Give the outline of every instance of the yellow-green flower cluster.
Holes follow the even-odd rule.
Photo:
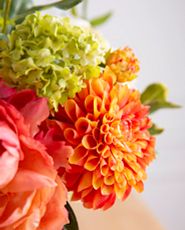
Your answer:
[[[51,108],[57,109],[59,104],[63,104],[68,98],[73,98],[85,85],[84,81],[90,78],[99,76],[100,72],[99,64],[104,63],[105,59],[106,47],[105,42],[90,29],[79,27],[70,22],[69,18],[59,18],[48,15],[43,16],[39,13],[30,15],[10,33],[7,43],[6,48],[0,52],[0,73],[6,82],[19,89],[31,88],[35,90],[38,96],[42,96],[47,97]]]

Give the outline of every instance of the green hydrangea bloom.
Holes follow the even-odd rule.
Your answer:
[[[47,97],[51,108],[57,109],[59,104],[63,104],[68,98],[73,98],[85,85],[84,81],[90,78],[99,76],[100,72],[99,64],[105,61],[104,57],[107,50],[105,43],[102,39],[89,28],[89,29],[73,25],[69,18],[60,18],[48,15],[42,16],[38,11],[37,13],[27,16],[23,23],[16,26],[15,30],[10,33],[7,43],[6,48],[0,52],[0,72],[6,82],[20,89],[30,88],[35,90],[38,96]]]

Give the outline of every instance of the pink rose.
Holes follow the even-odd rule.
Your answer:
[[[11,230],[9,229],[24,230],[30,230],[34,229],[45,230],[61,230],[64,225],[68,222],[67,212],[64,206],[67,198],[66,196],[67,192],[63,184],[57,175],[57,171],[55,170],[52,157],[48,155],[44,145],[33,138],[38,131],[40,123],[48,117],[49,113],[46,100],[42,98],[37,99],[32,90],[26,90],[19,93],[13,92],[11,89],[5,88],[0,83],[0,99],[0,114],[0,229]]]
[[[54,119],[52,120],[47,119],[45,122],[43,122],[35,138],[41,142],[46,148],[49,155],[53,158],[55,169],[58,170],[58,174],[61,176],[65,170],[69,169],[69,165],[68,161],[69,157],[73,154],[73,149],[71,146],[67,145],[66,144],[62,137],[63,137],[62,124]]]

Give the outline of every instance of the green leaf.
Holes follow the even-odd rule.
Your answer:
[[[56,7],[63,10],[68,10],[74,7],[83,1],[84,0],[63,0],[55,3],[49,4],[54,6],[49,6],[52,7]]]
[[[90,24],[95,27],[98,26],[99,26],[108,21],[112,16],[112,12],[109,12],[105,14],[95,18],[91,20],[90,19]]]
[[[164,130],[163,128],[159,128],[156,124],[153,124],[151,128],[149,130],[150,134],[153,135],[157,135],[161,134]]]
[[[11,5],[10,14],[10,18],[14,17],[19,14],[21,14],[28,10],[29,9],[33,6],[33,1],[31,0],[13,0]]]
[[[165,101],[167,97],[167,89],[163,84],[159,83],[156,83],[149,85],[144,91],[141,96],[141,99],[142,103],[147,104],[148,104],[152,101],[158,101],[160,100]]]
[[[150,85],[144,90],[144,91],[141,96],[141,100],[143,104],[151,106],[150,107],[150,113],[152,113],[160,109],[165,108],[180,108],[180,106],[178,105],[167,101],[167,90],[166,86],[160,83],[155,83]]]
[[[182,106],[166,101],[154,101],[156,102],[152,102],[150,105],[150,113],[152,113],[160,109],[166,108],[167,110],[167,108],[170,109],[176,108],[180,108]]]
[[[79,16],[78,15],[76,7],[73,7],[71,10],[71,14],[75,17]]]
[[[79,230],[78,223],[75,215],[73,210],[68,202],[67,202],[66,206],[65,206],[68,211],[70,223],[64,226],[64,230]]]
[[[63,10],[67,10],[72,8],[84,0],[61,0],[63,1],[58,1],[53,3],[42,5],[35,6],[29,9],[28,10],[21,14],[16,17],[16,20],[23,20],[25,16],[28,16],[26,15],[31,14],[35,12],[35,11],[39,11],[49,9],[47,8],[55,7],[59,8]]]

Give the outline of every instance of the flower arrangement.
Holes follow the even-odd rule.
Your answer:
[[[104,15],[90,21],[89,27],[77,26],[70,17],[56,17],[46,14],[41,14],[40,11],[52,7],[57,7],[62,10],[70,10],[72,16],[77,16],[76,6],[82,0],[64,0],[41,6],[33,6],[32,1],[5,0],[0,2],[1,12],[0,25],[1,29],[0,40],[0,180],[0,229],[30,230],[35,229],[53,230],[70,229],[74,230],[78,229],[77,221],[68,201],[67,193],[71,191],[71,200],[81,200],[86,208],[106,210],[112,206],[117,198],[125,200],[133,189],[139,192],[143,192],[146,176],[146,169],[151,161],[155,159],[155,135],[163,131],[151,121],[150,114],[162,108],[175,108],[179,106],[167,101],[166,89],[164,85],[157,83],[150,85],[142,94],[136,89],[129,86],[128,82],[136,78],[139,70],[139,62],[132,50],[128,47],[116,50],[110,49],[103,38],[92,28],[103,23],[110,17],[110,13]],[[85,7],[87,2],[83,1]]]

